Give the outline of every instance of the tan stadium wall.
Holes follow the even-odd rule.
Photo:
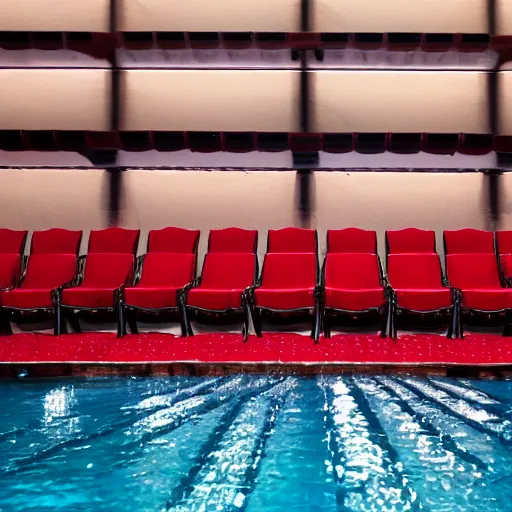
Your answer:
[[[485,133],[488,128],[486,73],[470,71],[314,71],[312,75],[312,110],[313,130],[320,132],[380,132]],[[297,72],[285,70],[204,71],[194,70],[135,70],[121,73],[121,130],[276,131],[293,132],[299,130],[298,115],[299,76]],[[0,71],[0,117],[3,129],[50,130],[109,130],[111,76],[108,70],[5,69]],[[501,134],[512,135],[512,70],[500,73]]]
[[[450,132],[483,133],[488,131],[486,83],[486,74],[479,72],[445,71],[314,71],[313,76],[313,108],[314,132],[429,132],[435,133]],[[506,91],[502,88],[502,94],[511,95],[512,91]]]
[[[216,0],[215,2],[202,0],[119,0],[119,26],[121,31],[205,31],[224,32],[235,31],[294,32],[299,31],[300,0]]]
[[[0,30],[5,31],[71,31],[104,32],[109,31],[109,0],[0,0]]]
[[[45,70],[21,69],[5,69],[0,71],[0,125],[3,130],[99,130],[109,130],[109,119],[111,76],[109,70],[71,69],[49,69]]]
[[[253,31],[292,32],[299,31],[300,0],[218,0],[214,2],[202,0],[118,0],[119,30],[126,31]],[[486,5],[486,0],[425,0],[421,1],[399,0],[344,0],[312,0],[312,30],[327,32],[415,32],[484,33],[488,32]],[[0,30],[37,31],[109,31],[109,0],[0,0]],[[497,26],[499,34],[512,35],[512,0],[497,0]]]
[[[298,131],[297,113],[299,82],[299,72],[280,70],[240,70],[188,70],[184,71],[152,70],[125,71],[121,76],[121,100],[124,106],[121,127],[126,130],[148,130],[233,131]]]
[[[344,0],[312,0],[313,31],[322,32],[409,32],[484,33],[488,32],[487,23],[487,0],[423,0],[419,1],[401,0]]]
[[[296,174],[292,172],[268,171],[263,172],[143,171],[126,171],[124,177],[121,225],[142,230],[139,252],[145,252],[147,231],[170,225],[201,229],[200,262],[205,251],[209,229],[227,227],[232,225],[260,230],[259,251],[260,259],[265,251],[267,229],[299,224],[296,208]],[[378,230],[381,255],[384,250],[384,230],[411,226],[436,229],[438,237],[438,251],[442,251],[442,230],[469,227],[486,229],[488,220],[486,179],[482,174],[431,173],[372,173],[318,172],[313,176],[314,202],[312,226],[318,229],[321,251],[325,251],[325,233],[326,229],[353,226]],[[0,226],[18,229],[47,229],[55,226],[86,231],[107,226],[107,178],[104,171],[49,170],[1,170],[0,175]],[[503,229],[512,229],[512,174],[504,174],[503,179]],[[81,251],[86,251],[87,237],[85,232]]]

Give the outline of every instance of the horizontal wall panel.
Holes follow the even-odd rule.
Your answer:
[[[120,31],[200,31],[226,32],[235,31],[292,32],[300,30],[299,22],[300,16],[300,0],[219,0],[215,1],[195,0],[118,0],[120,4],[118,8]]]
[[[480,33],[488,33],[487,23],[486,0],[372,0],[312,0],[313,24],[313,30],[320,32],[387,32]],[[501,0],[504,4],[509,0]]]
[[[125,71],[121,76],[122,130],[214,131],[267,131],[292,132],[298,130],[297,113],[299,81],[299,73],[291,71],[188,70],[180,71],[156,70]]]
[[[0,70],[0,123],[3,130],[96,130],[100,131],[109,129],[109,108],[111,84],[111,73],[107,70],[50,69],[46,70],[16,69]]]
[[[512,135],[512,71],[504,71],[499,74],[499,97],[498,102],[500,126],[499,127],[499,135]]]
[[[497,34],[502,35],[512,35],[512,0],[496,0],[496,6]]]
[[[486,80],[486,73],[451,71],[447,72],[429,71],[319,71],[313,73],[313,106],[314,132],[367,132],[380,133],[384,132],[477,133],[484,133],[488,131]]]
[[[109,28],[109,0],[0,0],[0,31],[64,31],[107,32]]]

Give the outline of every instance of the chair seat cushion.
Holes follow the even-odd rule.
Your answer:
[[[313,308],[315,304],[314,293],[314,288],[275,289],[259,288],[255,290],[255,297],[256,305],[265,308],[280,310],[288,310]]]
[[[126,305],[133,306],[145,309],[155,309],[172,308],[177,306],[177,294],[178,288],[176,287],[161,288],[136,286],[134,287],[125,288],[124,295]]]
[[[80,286],[78,287],[64,289],[62,293],[62,305],[69,306],[73,306],[79,308],[95,309],[102,308],[113,308],[115,304],[115,300],[114,296],[115,288],[97,288]]]
[[[450,289],[443,287],[444,288],[422,289],[395,289],[397,300],[397,304],[399,307],[414,311],[433,311],[450,307],[453,305],[452,293]]]
[[[384,288],[358,289],[342,289],[326,287],[325,292],[325,307],[349,311],[366,311],[366,310],[380,307],[386,302]]]
[[[229,309],[240,309],[242,306],[242,301],[241,297],[244,289],[215,289],[198,287],[190,290],[187,299],[187,305],[208,310],[223,311]]]
[[[27,288],[25,289],[21,288],[8,291],[2,293],[1,302],[2,300],[2,306],[23,309],[53,308],[52,295],[52,289],[33,289]]]
[[[502,288],[489,288],[487,289],[482,289],[462,290],[462,307],[464,308],[475,309],[485,311],[495,311],[512,308],[512,289]]]

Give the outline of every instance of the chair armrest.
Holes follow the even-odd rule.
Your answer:
[[[177,290],[177,302],[183,301],[183,303],[185,303],[187,298],[188,293],[191,289],[196,288],[200,285],[202,280],[201,277],[198,277],[183,287]]]
[[[250,301],[252,302],[254,299],[254,291],[261,286],[261,279],[258,279],[255,284],[249,286],[245,288],[242,294]]]
[[[145,255],[138,256],[135,262],[135,269],[133,274],[133,278],[130,283],[126,283],[128,284],[132,284],[130,285],[135,286],[139,283],[142,276],[142,271],[145,258]]]
[[[385,284],[383,284],[384,288],[385,296],[388,301],[394,303],[392,304],[396,304],[397,300],[396,292],[394,290],[387,280]]]
[[[453,287],[450,287],[452,293],[452,297],[455,304],[456,304],[460,303],[462,298],[462,294],[461,290]]]

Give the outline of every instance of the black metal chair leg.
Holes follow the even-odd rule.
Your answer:
[[[121,337],[126,335],[126,326],[125,311],[124,307],[121,302],[118,306],[118,324],[117,337]]]
[[[194,336],[194,334],[191,323],[189,313],[186,306],[184,306],[185,314],[185,320],[187,332],[187,336]]]
[[[387,337],[391,326],[390,327],[391,319],[391,307],[389,302],[388,302],[385,307],[383,322],[382,328],[381,330],[380,337],[383,338]]]
[[[254,307],[252,310],[253,325],[255,330],[255,332],[258,337],[262,337],[261,322],[261,313],[258,309]]]
[[[242,298],[243,323],[242,331],[243,341],[246,342],[248,338],[249,332],[249,315],[250,317],[249,309],[247,301],[243,296]]]
[[[398,314],[396,306],[392,303],[390,307],[391,311],[390,315],[391,329],[391,337],[395,340],[397,339],[398,333]]]
[[[313,322],[311,336],[315,342],[316,343],[318,343],[320,331],[320,308],[318,304],[317,304],[314,309],[313,314]]]
[[[323,321],[323,327],[324,337],[326,338],[330,338],[331,336],[331,332],[330,319],[324,310]]]
[[[58,302],[54,304],[53,311],[54,331],[54,335],[60,335],[62,326],[61,323],[61,308],[59,303]]]

